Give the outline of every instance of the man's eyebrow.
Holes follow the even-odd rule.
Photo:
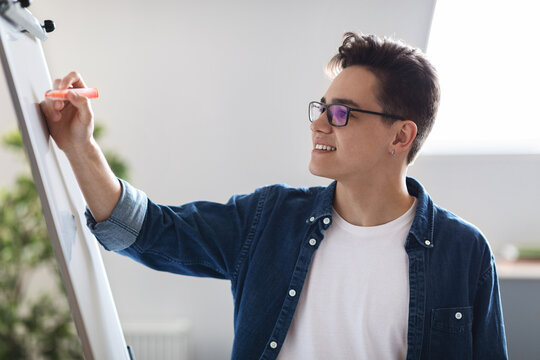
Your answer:
[[[337,104],[350,105],[356,107],[360,107],[357,103],[352,100],[344,98],[334,98],[332,102],[330,103]],[[322,97],[320,102],[326,104],[326,100],[325,97]]]

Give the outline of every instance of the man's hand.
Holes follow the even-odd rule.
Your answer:
[[[40,105],[45,116],[50,133],[59,148],[63,150],[68,156],[75,152],[84,151],[91,145],[94,127],[93,114],[89,100],[85,97],[69,92],[67,101],[57,100],[44,100]],[[76,72],[72,72],[62,79],[55,79],[53,87],[56,90],[62,90],[70,88],[87,88],[80,74]]]

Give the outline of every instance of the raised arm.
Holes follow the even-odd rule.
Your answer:
[[[108,164],[99,146],[93,137],[94,123],[93,113],[89,100],[85,97],[70,93],[67,101],[53,100],[45,100],[40,105],[45,117],[52,137],[60,149],[63,150],[69,160],[89,208],[97,222],[102,221],[108,218],[117,204],[121,194],[121,185]],[[54,89],[85,88],[86,86],[80,74],[72,72],[65,77],[54,81]]]

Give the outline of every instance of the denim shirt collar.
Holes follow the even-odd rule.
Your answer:
[[[306,220],[307,223],[313,223],[317,222],[322,218],[327,218],[332,219],[332,215],[333,203],[337,181],[333,181],[332,183],[328,185],[325,189],[317,194],[317,198],[315,202],[315,206],[311,213]],[[331,223],[327,223],[325,227],[326,229]]]
[[[423,187],[418,181],[411,177],[406,177],[406,183],[409,194],[417,198],[417,207],[414,220],[409,233],[415,238],[419,245],[425,248],[434,248],[433,229],[434,209],[432,200]],[[337,181],[334,181],[318,194],[314,208],[306,221],[308,223],[318,222],[322,218],[327,218],[332,219],[332,210]],[[408,249],[412,249],[413,244],[411,244],[408,237],[405,247]],[[329,223],[323,227],[326,228],[331,224]]]
[[[406,183],[409,194],[417,198],[417,207],[415,217],[409,233],[413,235],[421,246],[425,248],[434,248],[434,205],[432,200],[424,188],[418,181],[411,177],[406,177]],[[407,249],[411,249],[412,245],[408,238],[405,246]]]

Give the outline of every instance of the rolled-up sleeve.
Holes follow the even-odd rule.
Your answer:
[[[87,225],[99,242],[103,245],[105,249],[113,251],[119,251],[127,248],[135,242],[138,236],[146,215],[148,200],[145,193],[137,189],[124,180],[119,179],[122,189],[120,198],[109,218],[101,222],[96,222],[87,206],[85,213],[87,221]]]

